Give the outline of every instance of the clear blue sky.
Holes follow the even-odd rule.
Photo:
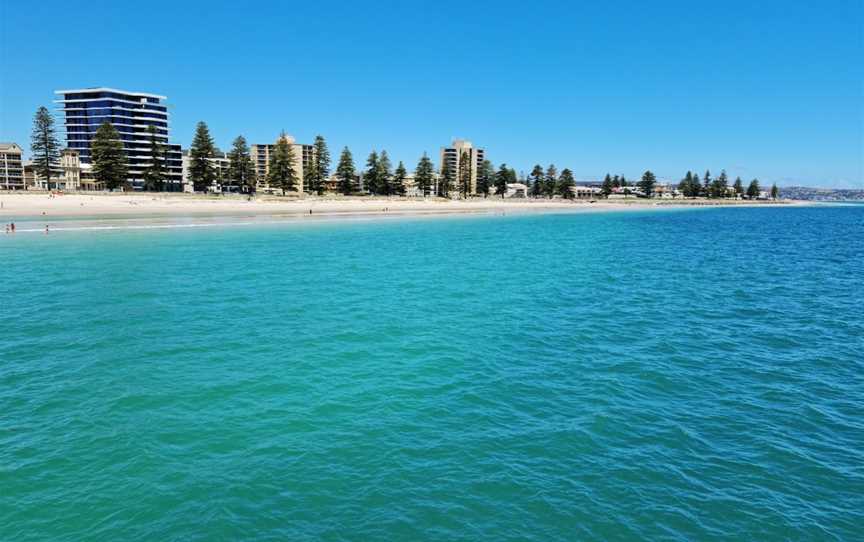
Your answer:
[[[535,162],[572,168],[578,179],[592,179],[609,171],[633,178],[650,168],[661,178],[679,179],[688,168],[781,183],[864,188],[864,61],[862,1],[594,2],[418,2],[410,6],[397,2],[159,2],[43,1],[33,4],[0,0],[0,138],[28,146],[32,115],[39,105],[51,105],[54,89],[106,86],[168,95],[173,141],[189,146],[197,120],[206,120],[219,146],[226,148],[238,133],[252,142],[271,142],[283,128],[302,142],[325,135],[335,155],[348,144],[359,166],[372,148],[385,149],[412,169],[423,150],[434,156],[453,137],[467,138],[486,148],[491,160],[528,171]]]

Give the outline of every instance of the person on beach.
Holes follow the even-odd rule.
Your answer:
[[[49,226],[46,224],[44,233],[47,235],[48,233],[49,235]]]
[[[13,221],[10,225],[11,233],[13,233],[14,234],[16,229],[15,224]]]

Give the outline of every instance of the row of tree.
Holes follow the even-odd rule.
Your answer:
[[[737,177],[730,187],[728,177],[724,169],[717,178],[712,178],[710,171],[706,171],[702,179],[698,175],[688,171],[676,187],[683,197],[694,198],[700,197],[711,198],[746,197],[754,199],[760,196],[761,189],[758,179],[752,179],[746,189],[741,178]],[[607,197],[620,188],[627,188],[631,185],[624,176],[607,174],[601,186],[601,192],[603,196]],[[653,194],[656,183],[656,178],[652,172],[646,171],[636,185],[644,195],[649,196]],[[771,189],[771,197],[775,199],[779,196],[779,189],[775,183]]]
[[[566,168],[561,171],[560,176],[555,165],[550,165],[544,170],[539,164],[534,166],[527,180],[530,195],[534,197],[542,197],[551,198],[557,195],[566,199],[574,198],[573,188],[575,187],[575,180],[571,170]]]
[[[474,173],[468,152],[462,152],[455,169],[444,163],[436,179],[434,165],[425,152],[413,172],[417,191],[424,196],[450,197],[456,195],[466,198],[474,193],[487,197],[491,193],[503,197],[507,191],[507,185],[518,182],[516,172],[504,164],[496,171],[492,163],[485,159]],[[245,138],[241,134],[233,142],[226,170],[216,165],[217,149],[206,123],[199,121],[190,150],[189,177],[195,191],[207,191],[215,182],[248,193],[254,192],[259,181],[256,166]],[[283,131],[270,153],[265,182],[271,188],[287,192],[296,191],[302,182],[303,191],[323,195],[330,175],[331,158],[326,141],[320,134],[315,138],[311,160],[304,164],[302,180],[297,174],[296,162],[304,158],[295,156],[294,148]],[[121,135],[107,120],[97,130],[91,143],[91,160],[94,180],[109,189],[127,186],[128,168]],[[31,141],[35,171],[52,189],[52,179],[59,176],[60,143],[56,136],[53,117],[44,106],[36,111]],[[761,192],[759,181],[754,178],[745,190],[741,177],[736,178],[730,190],[725,170],[715,179],[708,170],[702,178],[688,171],[677,187],[684,197],[726,198],[735,196],[757,198]],[[394,171],[386,149],[379,152],[373,150],[368,157],[362,177],[365,190],[374,195],[404,195],[408,173],[401,160]],[[554,164],[544,168],[536,164],[526,182],[531,196],[572,198],[575,180],[571,170],[565,169],[559,173]],[[168,180],[168,147],[161,142],[157,128],[149,126],[148,165],[143,169],[144,190],[164,191]],[[342,151],[335,173],[338,192],[348,195],[359,192],[359,179],[350,150],[346,146]],[[624,176],[606,174],[601,186],[601,194],[607,197],[617,189],[633,186]],[[656,175],[647,170],[635,184],[646,197],[654,194]],[[776,199],[780,192],[774,184],[770,195]]]
[[[195,191],[206,191],[215,183],[236,187],[243,192],[254,192],[258,183],[256,167],[246,140],[242,135],[235,138],[229,153],[227,172],[215,164],[217,149],[206,122],[199,122],[189,152],[189,178]],[[283,132],[271,150],[265,181],[269,187],[287,192],[296,191],[301,181],[305,191],[323,194],[330,174],[330,155],[325,139],[319,135],[315,139],[311,162],[303,168],[303,179],[298,179],[294,149]],[[127,185],[128,165],[120,134],[107,120],[98,129],[92,141],[91,156],[94,179],[110,190]],[[461,154],[455,177],[450,167],[443,165],[440,174],[436,177],[434,164],[425,152],[414,170],[414,178],[418,192],[425,196],[451,197],[456,190],[463,197],[468,197],[474,190],[472,165],[468,153]],[[56,137],[53,116],[43,107],[37,111],[31,145],[38,174],[47,180],[50,189],[52,179],[58,176],[60,144]],[[374,151],[369,155],[362,177],[365,190],[374,195],[404,195],[407,170],[401,160],[393,172],[386,149],[380,152]],[[156,127],[149,126],[148,164],[143,171],[144,190],[163,191],[168,180],[168,148],[161,142]],[[476,172],[476,192],[485,197],[493,193],[504,197],[508,184],[517,182],[516,171],[502,163],[497,173],[490,161],[484,160]],[[350,150],[345,146],[335,172],[338,192],[347,195],[359,192],[359,179]],[[569,187],[574,185],[572,173],[565,169],[558,178],[554,165],[550,167],[544,178],[547,184],[543,195],[560,194],[571,198]]]
[[[758,179],[752,179],[746,189],[741,178],[737,177],[733,183],[730,191],[729,180],[725,170],[721,170],[720,176],[712,179],[710,171],[706,171],[702,179],[698,175],[688,171],[678,184],[678,190],[686,197],[726,198],[731,197],[747,197],[753,199],[759,197],[761,189]],[[772,186],[772,197],[776,199],[778,191],[776,184]]]

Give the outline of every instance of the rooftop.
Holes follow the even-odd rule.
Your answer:
[[[89,88],[62,90],[56,90],[54,94],[59,94],[63,95],[73,93],[96,92],[111,92],[133,96],[154,98],[162,100],[167,100],[166,96],[147,93],[127,91],[108,87],[89,87]]]

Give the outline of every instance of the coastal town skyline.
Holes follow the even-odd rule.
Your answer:
[[[304,143],[323,133],[335,150],[346,145],[361,157],[374,148],[386,148],[395,161],[412,162],[425,151],[432,155],[452,139],[469,139],[490,150],[490,156],[528,174],[535,163],[572,167],[576,180],[598,180],[611,170],[635,178],[648,167],[662,179],[676,181],[687,170],[726,169],[730,176],[796,186],[862,187],[860,71],[861,46],[854,23],[860,16],[860,4],[840,2],[829,10],[769,3],[758,9],[772,16],[770,32],[735,16],[734,8],[721,13],[651,7],[650,16],[669,30],[695,28],[704,36],[723,35],[723,40],[696,39],[679,49],[673,31],[642,39],[640,21],[649,9],[636,6],[618,19],[608,37],[603,25],[614,21],[606,10],[544,4],[517,22],[503,5],[483,12],[488,21],[467,34],[465,21],[438,18],[439,8],[417,6],[400,10],[390,33],[375,32],[369,16],[354,6],[299,8],[291,20],[311,22],[282,37],[278,24],[288,13],[277,7],[253,29],[246,20],[237,23],[234,48],[204,55],[214,38],[197,28],[180,35],[172,29],[194,19],[194,7],[172,7],[173,23],[154,27],[152,45],[142,49],[122,41],[122,25],[105,24],[110,50],[98,50],[82,35],[64,35],[62,56],[48,43],[24,48],[23,34],[36,23],[35,14],[5,9],[2,26],[4,72],[20,74],[0,87],[0,140],[27,146],[33,111],[40,105],[52,106],[54,89],[105,86],[167,95],[174,141],[188,148],[198,121],[207,121],[218,146],[226,151],[235,136],[242,133],[249,141],[273,141],[282,129]],[[231,14],[216,5],[206,10],[213,25],[228,24]],[[831,40],[797,38],[818,36],[818,22],[832,22]],[[533,23],[544,30],[544,40],[530,41],[522,34]],[[99,16],[109,23],[123,14],[120,9]],[[491,48],[494,29],[509,37]],[[748,61],[727,67],[746,49]],[[52,29],[59,35],[60,20],[43,22]],[[557,19],[569,19],[576,25],[565,29]]]
[[[57,131],[55,117],[44,105],[36,111],[31,139],[32,160],[22,160],[23,148],[15,143],[0,143],[0,188],[15,190],[102,190],[127,189],[150,192],[263,193],[287,195],[324,194],[465,198],[490,196],[576,199],[617,196],[634,197],[737,199],[776,199],[781,195],[775,182],[767,193],[754,177],[745,188],[740,176],[733,181],[723,168],[715,180],[708,169],[701,178],[689,170],[677,184],[658,178],[648,169],[634,182],[623,175],[607,173],[602,182],[593,180],[581,187],[570,169],[536,164],[528,176],[501,162],[497,171],[485,150],[466,140],[453,140],[449,147],[441,147],[438,169],[425,151],[411,175],[400,159],[396,168],[385,149],[371,151],[364,171],[358,171],[349,147],[344,147],[334,172],[331,168],[331,157],[325,138],[318,134],[313,145],[299,143],[283,131],[274,143],[248,143],[242,135],[236,137],[228,154],[218,148],[205,121],[198,121],[194,140],[188,150],[171,141],[170,118],[164,95],[105,87],[55,90],[62,117],[62,129]]]

